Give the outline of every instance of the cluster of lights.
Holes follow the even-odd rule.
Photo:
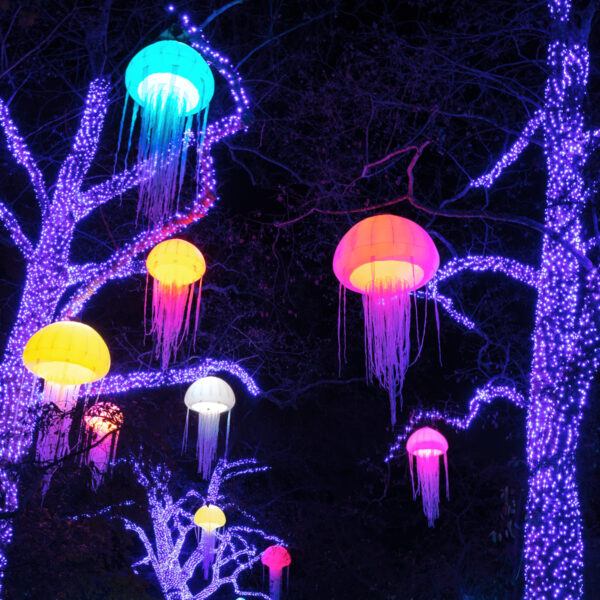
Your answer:
[[[207,504],[217,504],[229,513],[234,510],[241,512],[235,506],[227,504],[222,492],[222,484],[235,477],[250,475],[265,471],[269,467],[262,466],[254,459],[244,459],[231,462],[220,460],[213,471],[205,498],[195,490],[190,490],[181,498],[174,500],[169,490],[170,472],[165,465],[149,466],[137,461],[132,461],[131,465],[138,482],[145,490],[153,534],[149,536],[143,527],[108,507],[92,514],[78,515],[76,519],[91,518],[101,515],[120,520],[126,529],[135,533],[144,547],[145,555],[131,566],[135,569],[146,566],[153,570],[161,589],[166,596],[180,599],[199,600],[207,598],[226,586],[231,586],[235,593],[269,600],[269,596],[257,591],[242,590],[240,581],[246,572],[252,569],[260,560],[264,548],[271,544],[283,544],[282,540],[254,526],[229,525],[221,532],[216,533],[218,542],[210,579],[201,591],[192,595],[189,586],[203,560],[203,547],[200,543],[191,553],[186,543],[195,534],[194,513],[200,507]],[[118,506],[129,506],[131,501]],[[248,515],[251,522],[256,520]]]
[[[213,145],[223,138],[244,129],[242,117],[249,104],[239,76],[228,60],[210,47],[201,33],[182,16],[182,20],[193,39],[192,43],[225,79],[234,102],[233,112],[210,124],[202,142],[192,135],[188,136],[190,145],[195,138],[198,152],[197,191],[187,210],[174,215],[162,225],[141,233],[104,263],[80,265],[70,263],[71,247],[77,223],[103,204],[148,180],[153,174],[147,164],[140,164],[84,191],[84,181],[96,152],[108,107],[109,83],[101,77],[90,84],[80,124],[71,151],[62,165],[50,199],[40,170],[11,117],[5,103],[0,100],[0,126],[15,161],[26,169],[42,213],[39,238],[34,245],[25,235],[12,212],[4,204],[0,204],[0,219],[27,261],[26,275],[21,302],[0,369],[2,404],[0,416],[0,458],[4,464],[17,463],[30,448],[39,396],[36,379],[24,370],[21,359],[23,348],[33,332],[57,319],[57,309],[72,285],[77,287],[58,318],[72,317],[79,314],[90,297],[110,280],[127,277],[140,272],[139,255],[204,216],[215,201],[216,180],[211,153]],[[166,384],[150,373],[136,373],[108,380],[104,390],[113,392],[190,381],[196,376],[224,370],[240,377],[252,395],[260,393],[253,379],[239,366],[225,361],[208,361],[200,366],[165,374]],[[1,510],[10,512],[18,507],[17,480],[13,470],[0,469],[0,482],[4,500]],[[12,523],[4,519],[0,525],[0,583],[6,562],[3,550],[12,538]]]
[[[528,398],[509,388],[489,385],[477,391],[465,417],[450,417],[438,411],[419,411],[411,419],[392,447],[387,461],[403,450],[403,443],[414,428],[423,420],[442,420],[459,429],[467,429],[482,405],[497,397],[507,398],[527,411],[527,458],[529,473],[524,539],[525,600],[580,600],[583,596],[583,556],[582,523],[576,476],[576,454],[583,411],[598,364],[599,333],[596,314],[600,298],[596,270],[585,272],[580,258],[595,245],[583,240],[582,214],[591,193],[583,178],[584,167],[597,132],[584,131],[583,101],[588,78],[589,56],[587,48],[575,40],[567,25],[571,12],[571,0],[549,0],[548,4],[556,37],[549,47],[548,60],[550,76],[546,85],[543,108],[536,112],[517,141],[489,172],[472,182],[471,187],[490,187],[506,167],[516,160],[539,127],[543,132],[543,143],[548,173],[543,243],[539,270],[502,257],[456,259],[441,270],[431,286],[435,298],[438,283],[463,271],[499,271],[537,290],[538,295],[532,339],[533,346]],[[470,320],[454,309],[450,299],[440,302],[457,321],[469,326]],[[583,288],[583,274],[587,279],[587,287]]]

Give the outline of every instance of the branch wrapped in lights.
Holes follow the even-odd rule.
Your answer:
[[[8,108],[4,102],[0,99],[0,126],[6,137],[8,148],[18,164],[22,165],[27,171],[40,207],[44,212],[48,205],[48,197],[42,174],[23,138],[19,133],[14,121],[11,119]]]
[[[135,371],[128,374],[118,374],[109,376],[91,386],[90,391],[91,396],[98,394],[107,395],[119,394],[141,389],[154,389],[168,386],[188,384],[200,378],[221,372],[226,372],[238,378],[244,385],[251,396],[258,396],[261,391],[254,379],[238,364],[230,361],[210,359],[205,359],[202,363],[186,368],[173,368],[166,371],[155,370],[151,371]]]
[[[499,272],[521,283],[523,283],[535,289],[538,282],[538,276],[536,271],[533,267],[523,264],[516,260],[499,256],[476,256],[472,255],[462,258],[456,258],[446,263],[438,272],[428,287],[434,293],[436,293],[438,284],[455,276],[463,271],[482,272]]]
[[[428,283],[426,291],[416,291],[417,296],[436,300],[451,318],[468,329],[472,330],[477,328],[476,323],[457,309],[452,298],[440,293],[438,288],[439,284],[465,271],[476,272],[499,272],[519,282],[527,285],[535,289],[538,281],[537,271],[531,266],[523,264],[516,260],[499,256],[471,256],[453,259],[440,268],[433,279]]]
[[[492,403],[496,399],[505,399],[521,409],[526,407],[524,396],[512,387],[505,385],[495,385],[491,382],[476,391],[474,397],[470,400],[468,410],[463,416],[449,416],[437,410],[417,410],[411,417],[391,447],[385,462],[390,461],[404,451],[404,444],[412,432],[422,423],[434,421],[441,421],[458,430],[464,430],[468,429],[484,405]]]
[[[24,233],[16,218],[12,212],[4,203],[0,202],[0,220],[4,225],[8,231],[13,241],[24,257],[24,258],[28,259],[33,251],[33,247],[30,240]]]
[[[539,108],[534,115],[524,128],[520,136],[507,152],[501,157],[489,171],[471,182],[470,187],[475,188],[479,187],[490,188],[495,181],[503,172],[507,167],[514,163],[530,143],[531,138],[543,122],[545,116],[545,112]]]

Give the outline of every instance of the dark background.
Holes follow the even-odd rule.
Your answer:
[[[256,0],[233,6],[206,26],[208,40],[240,67],[252,105],[247,132],[229,138],[215,151],[220,200],[211,213],[182,236],[200,246],[207,260],[198,344],[179,355],[178,365],[208,357],[240,360],[265,392],[252,399],[235,379],[227,378],[236,391],[230,456],[255,456],[273,468],[227,489],[266,529],[285,538],[292,554],[290,599],[517,599],[522,589],[521,536],[526,493],[524,414],[500,400],[464,434],[440,425],[449,442],[451,501],[442,500],[436,528],[429,529],[420,504],[412,501],[406,456],[387,466],[383,461],[392,440],[386,391],[364,384],[361,298],[349,292],[347,315],[347,361],[338,377],[337,350],[338,285],[330,267],[334,249],[342,234],[374,206],[406,195],[409,154],[390,160],[360,179],[364,166],[406,146],[430,142],[415,168],[415,197],[426,206],[439,207],[492,164],[514,139],[543,96],[548,19],[544,3],[504,1],[337,2]],[[100,73],[109,74],[113,88],[109,113],[89,182],[100,181],[112,173],[124,92],[123,75],[128,60],[172,23],[164,6],[147,0],[88,2],[0,2],[0,93],[51,185],[75,133],[89,80]],[[17,516],[5,587],[7,599],[138,600],[161,597],[150,570],[135,576],[129,565],[141,556],[138,542],[117,523],[106,519],[73,520],[69,517],[128,499],[145,500],[126,466],[117,466],[113,478],[95,494],[89,489],[89,474],[67,459],[41,506],[38,472],[28,460],[23,464],[22,509]],[[426,341],[421,357],[406,375],[400,426],[417,406],[463,411],[476,388],[498,375],[526,391],[535,294],[501,276],[464,274],[442,288],[480,327],[468,333],[441,311],[439,350],[433,306],[429,306]],[[170,465],[175,495],[204,485],[196,477],[194,459],[179,453],[184,420],[183,387],[113,398],[125,411],[118,456],[134,453]],[[443,262],[468,253],[504,254],[536,266],[541,236],[525,227],[477,219],[449,219],[427,215],[403,201],[385,209],[420,222],[432,234]],[[155,366],[142,328],[144,277],[103,287],[82,316],[102,333],[110,346],[115,372]],[[477,191],[444,206],[471,212],[485,209],[542,220],[544,202],[544,160],[538,138],[488,195]],[[579,479],[585,525],[586,585],[590,599],[599,586],[598,437],[600,422],[594,384],[580,442]],[[74,261],[101,260],[135,232],[136,194],[132,192],[85,220],[73,248]],[[1,195],[34,237],[39,217],[28,179],[3,146],[0,150]],[[5,339],[17,310],[25,265],[6,233],[1,231],[0,327]],[[598,39],[593,37],[588,120],[598,124]],[[180,2],[175,5],[199,24],[224,3]],[[210,111],[215,116],[231,107],[221,81]],[[598,159],[591,157],[590,177],[594,176]],[[261,573],[255,572],[251,584],[260,586]]]

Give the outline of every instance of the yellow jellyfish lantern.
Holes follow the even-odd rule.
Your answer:
[[[222,527],[226,524],[226,518],[224,512],[216,505],[210,504],[204,506],[197,510],[194,516],[194,524],[201,529],[201,538],[200,543],[203,554],[203,564],[204,578],[208,580],[211,567],[214,561],[214,557],[217,543],[216,530]]]
[[[170,239],[160,243],[151,250],[146,261],[148,274],[153,277],[152,320],[151,332],[154,338],[156,356],[160,357],[162,370],[166,370],[169,362],[174,356],[182,340],[188,332],[195,284],[198,283],[198,289],[196,305],[195,328],[197,327],[201,293],[202,278],[206,270],[206,262],[201,252],[193,244],[181,239]]]
[[[63,457],[68,445],[67,437],[71,424],[71,419],[66,414],[75,407],[81,385],[102,379],[110,370],[110,356],[108,348],[101,336],[91,327],[83,323],[68,321],[60,321],[49,325],[37,331],[28,341],[23,352],[23,361],[26,368],[44,381],[44,401],[55,405],[59,412],[58,422],[52,423],[38,441],[37,454],[39,460],[54,460]]]

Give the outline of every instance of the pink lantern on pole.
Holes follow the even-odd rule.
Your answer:
[[[428,519],[428,527],[433,527],[435,519],[439,517],[439,457],[443,455],[446,478],[446,495],[449,500],[449,487],[447,457],[448,443],[443,435],[430,427],[423,427],[414,432],[408,439],[406,446],[409,459],[410,472],[414,500],[421,492],[424,512]],[[416,457],[418,485],[415,490],[413,467],[413,457]]]
[[[280,545],[272,545],[265,550],[262,555],[261,561],[269,570],[269,595],[272,600],[279,600],[281,593],[283,569],[291,564],[291,557],[287,549]]]
[[[115,459],[118,441],[119,431],[123,424],[123,414],[119,407],[107,402],[100,402],[90,407],[85,413],[84,420],[86,429],[85,442],[87,449],[83,457],[84,464],[90,466],[92,471],[92,488],[96,490],[107,473]]]
[[[389,393],[392,425],[396,422],[396,395],[401,389],[405,373],[409,364],[411,311],[410,304],[410,293],[425,285],[433,277],[439,266],[439,255],[432,239],[424,229],[412,221],[395,215],[385,214],[367,218],[354,225],[343,237],[337,246],[333,261],[333,270],[342,287],[363,294],[365,345],[367,375],[370,382],[375,376]]]

